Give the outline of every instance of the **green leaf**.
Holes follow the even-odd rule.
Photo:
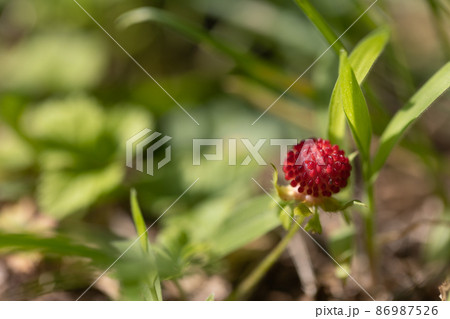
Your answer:
[[[304,229],[311,232],[321,234],[322,232],[322,228],[319,216],[319,213],[314,213],[314,214],[310,220],[309,220]]]
[[[23,130],[32,138],[37,140],[45,144],[46,148],[65,148],[78,153],[98,147],[98,140],[101,135],[105,113],[96,100],[81,94],[77,94],[61,99],[50,99],[26,111],[22,123]]]
[[[284,195],[285,193],[284,189],[286,188],[286,187],[278,185],[278,171],[276,167],[272,162],[271,165],[272,166],[274,170],[273,172],[272,183],[276,191],[279,198],[283,200],[287,200],[286,196]]]
[[[105,267],[111,264],[116,258],[117,252],[114,251],[105,247],[100,248],[94,248],[77,243],[72,239],[61,235],[57,235],[49,237],[44,237],[39,235],[29,234],[14,234],[0,233],[0,251],[5,252],[39,251],[45,254],[52,254],[60,256],[68,256],[88,258],[90,260],[99,267]]]
[[[206,253],[207,243],[193,243],[185,231],[179,229],[181,227],[172,226],[164,229],[164,234],[160,233],[158,237],[158,242],[154,245],[152,245],[155,255],[158,268],[158,272],[161,280],[173,280],[171,279],[182,277],[193,269],[206,266],[208,259]]]
[[[314,26],[308,21],[304,19],[299,19],[298,12],[291,9],[291,6],[280,6],[273,2],[264,1],[220,0],[194,0],[189,2],[191,8],[203,14],[213,16],[220,19],[224,24],[233,26],[241,31],[252,33],[255,36],[266,38],[281,46],[280,51],[284,48],[294,49],[300,53],[315,54],[323,48],[323,44],[316,40],[317,35],[314,31]],[[247,17],[258,11],[259,12],[265,12],[265,18],[261,19],[249,20]],[[308,47],[303,44],[308,42]]]
[[[332,95],[330,101],[329,112],[328,133],[328,137],[331,143],[336,144],[342,146],[344,145],[346,127],[345,114],[343,109],[342,100],[340,95],[340,91],[341,81],[339,76],[338,79],[333,90]]]
[[[310,208],[306,205],[302,203],[299,203],[294,209],[294,216],[304,218],[309,216],[313,213]]]
[[[352,153],[348,155],[348,158],[350,162],[353,162],[358,154],[358,151],[356,151],[352,152]]]
[[[137,200],[137,194],[135,189],[131,190],[130,198],[131,210],[133,219],[136,229],[138,236],[142,236],[140,238],[140,242],[142,250],[146,253],[150,252],[149,251],[149,247],[148,242],[149,241],[147,229],[142,213]]]
[[[126,149],[126,141],[132,136],[143,129],[148,128],[152,128],[153,126],[151,114],[143,108],[132,104],[120,104],[115,107],[108,109],[107,116],[105,119],[105,123],[104,127],[106,135],[111,136],[115,143],[116,150],[122,157],[125,153]]]
[[[450,87],[450,62],[448,62],[429,79],[394,116],[384,131],[380,138],[379,147],[373,161],[372,173],[374,178],[381,168],[382,168],[390,153],[408,127],[441,95]]]
[[[350,267],[351,260],[355,252],[355,238],[356,232],[354,226],[348,226],[340,228],[336,231],[331,234],[329,238],[329,246],[330,252],[340,266],[344,267],[347,271],[347,273],[343,271],[339,266],[336,266],[336,273],[340,279],[344,279],[348,277],[348,271]]]
[[[332,45],[337,54],[339,54],[340,50],[345,48],[342,43],[331,28],[326,21],[308,0],[295,0],[296,3],[315,26],[321,33],[331,46]]]
[[[350,55],[349,61],[359,85],[361,85],[373,65],[384,49],[389,39],[390,33],[388,28],[380,28],[367,35],[355,48]],[[344,145],[345,129],[345,115],[343,107],[343,102],[338,88],[341,86],[339,78],[338,78],[331,98],[329,112],[329,118],[328,135],[331,142],[340,145]]]
[[[71,214],[87,208],[105,195],[115,190],[120,184],[125,172],[124,161],[126,139],[140,129],[147,127],[151,124],[150,117],[143,110],[133,106],[111,108],[107,113],[96,100],[81,93],[63,98],[55,98],[47,100],[32,108],[27,109],[21,119],[21,125],[28,139],[36,145],[36,151],[41,171],[39,183],[37,189],[39,203],[44,212],[58,218],[63,218]],[[0,146],[0,163],[2,159]]]
[[[84,90],[92,88],[100,82],[104,73],[107,69],[109,55],[102,35],[89,32],[65,32],[70,28],[54,28],[45,32],[38,32],[29,37],[26,41],[18,41],[16,45],[2,48],[0,55],[0,67],[2,74],[0,81],[0,86],[4,89],[21,92],[34,92],[32,93],[61,91],[70,92]],[[61,48],[68,50],[61,54]]]
[[[450,259],[450,235],[448,223],[450,223],[450,211],[447,207],[447,210],[443,212],[442,216],[443,222],[437,225],[434,225],[429,233],[429,237],[426,242],[425,251],[427,259],[435,261],[439,260],[448,262]]]
[[[92,267],[94,267],[102,272],[114,263],[121,253],[130,245],[130,241],[118,241],[116,237],[107,235],[109,233],[98,232],[98,229],[91,233],[92,229],[83,225],[79,229],[75,224],[75,231],[72,224],[70,228],[76,233],[69,236],[64,234],[46,235],[42,235],[26,233],[15,233],[13,234],[0,232],[0,250],[1,254],[30,252],[41,252],[45,258],[66,257],[76,258],[81,262],[87,262],[90,267],[80,269],[80,273],[86,274],[80,278],[77,277],[77,285],[80,289],[84,289],[93,282],[91,278],[92,272]],[[107,275],[118,279],[121,283],[121,289],[123,293],[125,286],[136,285],[140,285],[145,282],[145,278],[148,273],[149,265],[148,260],[137,255],[132,248],[122,259],[114,265],[114,270]],[[142,288],[137,296],[132,300],[142,299]]]
[[[256,79],[272,89],[279,91],[283,91],[292,84],[296,80],[296,76],[289,76],[282,72],[275,66],[266,61],[233,46],[233,44],[211,35],[200,27],[182,19],[164,10],[152,7],[143,7],[127,12],[118,18],[118,25],[123,29],[135,24],[150,21],[162,24],[181,34],[196,43],[201,43],[230,58],[250,77]],[[311,96],[314,88],[303,81],[303,85],[298,85],[288,92],[304,98],[305,94]]]
[[[216,257],[221,257],[226,255],[256,239],[270,231],[281,224],[277,214],[279,207],[274,203],[272,199],[265,194],[255,197],[246,198],[247,194],[241,195],[239,194],[234,197],[230,196],[218,198],[214,198],[203,202],[193,209],[182,214],[174,214],[165,219],[165,227],[157,240],[165,246],[171,246],[174,238],[176,238],[173,233],[185,233],[189,243],[198,249],[203,246],[205,251],[210,255]]]
[[[146,294],[146,299],[153,301],[161,301],[162,297],[160,279],[156,262],[155,257],[151,248],[149,245],[149,241],[147,229],[142,213],[137,200],[137,194],[135,189],[131,189],[130,199],[131,209],[134,223],[137,231],[138,236],[140,236],[140,242],[144,255],[148,255],[148,259],[150,263],[149,267],[150,267],[149,273],[147,277],[148,284]]]
[[[293,221],[292,219],[294,215],[293,214],[292,210],[289,205],[288,205],[283,208],[285,209],[281,209],[279,213],[279,218],[282,226],[287,230],[289,229]]]
[[[370,70],[380,55],[383,51],[390,37],[390,30],[386,27],[382,27],[372,32],[360,41],[352,52],[349,57],[349,61],[351,65],[359,84],[363,82],[367,75]]]
[[[280,223],[274,211],[270,206],[272,200],[265,194],[240,204],[230,212],[219,228],[212,233],[209,238],[204,238],[210,243],[213,250],[218,256],[223,256],[258,238],[279,225]]]
[[[355,205],[363,206],[367,206],[365,204],[358,200],[353,200],[346,202],[341,202],[335,198],[331,197],[328,197],[323,200],[319,205],[322,209],[323,210],[327,212],[336,212],[343,211],[348,208]]]
[[[19,170],[23,170],[31,166],[35,158],[35,153],[30,145],[19,136],[16,132],[11,129],[7,127],[2,127],[0,130],[0,137],[1,141],[0,146],[0,170],[7,171],[11,172]]]
[[[341,51],[340,62],[339,79],[337,89],[342,102],[343,108],[354,139],[361,154],[365,160],[369,160],[370,154],[370,147],[372,130],[370,118],[367,106],[362,92],[354,73],[348,60],[345,52]]]
[[[212,293],[207,297],[206,301],[214,301],[215,299],[215,295],[216,294]]]
[[[86,170],[82,171],[64,170],[49,170],[42,173],[38,187],[38,201],[43,211],[55,218],[61,219],[73,213],[84,209],[96,201],[103,195],[108,193],[115,189],[120,183],[123,177],[124,170],[122,165],[118,164],[112,164],[100,169]]]

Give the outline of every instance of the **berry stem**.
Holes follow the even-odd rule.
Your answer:
[[[369,264],[372,280],[372,284],[376,283],[378,278],[377,267],[377,249],[375,241],[375,220],[376,212],[374,196],[374,188],[372,183],[369,178],[365,178],[366,190],[366,194],[368,205],[368,212],[364,214],[365,238],[365,242],[367,255],[369,260]],[[365,177],[370,176],[370,168],[366,167],[365,171],[366,171]]]
[[[248,298],[255,288],[259,282],[278,259],[285,250],[287,246],[295,234],[300,228],[301,222],[302,224],[304,218],[300,218],[300,220],[293,222],[290,228],[284,237],[270,253],[263,260],[237,287],[234,292],[232,292],[228,298],[228,300],[244,300]]]

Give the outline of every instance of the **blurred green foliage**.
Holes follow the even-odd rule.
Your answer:
[[[217,0],[176,1],[108,0],[79,2],[159,83],[197,119],[201,126],[195,125],[161,89],[72,1],[0,0],[0,205],[0,216],[6,213],[6,206],[31,197],[39,213],[55,221],[54,226],[39,232],[26,225],[14,232],[13,222],[1,221],[0,251],[5,254],[37,250],[46,258],[79,257],[82,267],[72,267],[60,287],[80,294],[129,246],[135,233],[120,234],[111,227],[112,216],[119,211],[130,219],[129,190],[136,187],[144,220],[150,225],[199,176],[199,181],[155,226],[158,234],[151,244],[161,281],[174,280],[202,269],[208,272],[223,272],[227,265],[226,256],[279,226],[277,209],[266,195],[261,195],[250,177],[270,177],[269,169],[257,166],[253,160],[248,166],[228,166],[226,162],[204,162],[198,167],[192,167],[192,138],[248,138],[253,142],[260,138],[305,138],[312,135],[325,136],[328,130],[328,105],[338,74],[339,57],[331,51],[324,55],[254,127],[253,122],[329,45],[293,1]],[[391,117],[407,100],[448,58],[437,50],[425,58],[435,63],[415,69],[404,55],[403,43],[394,37],[363,88],[371,120],[363,128],[373,126],[375,135],[380,135]],[[373,30],[386,25],[395,32],[400,28],[390,16],[391,5],[378,4],[342,38],[342,46],[350,50],[349,63],[353,69],[352,77],[360,84],[386,44],[388,29]],[[125,141],[144,127],[172,136],[172,161],[152,176],[125,168]],[[139,247],[134,247],[113,268],[110,276],[120,281],[120,299],[145,299],[143,279],[152,277],[152,261],[143,256]],[[343,1],[338,8],[331,0],[313,3],[338,35],[342,33],[368,5],[363,0]],[[330,251],[345,263],[353,246],[347,239],[354,235],[352,229],[331,238]],[[450,241],[432,237],[430,243],[433,257],[448,249]],[[435,172],[437,163],[446,163],[442,155],[434,149],[432,163],[424,157],[424,164]],[[412,131],[405,139],[413,153],[424,153]],[[264,145],[262,152],[271,162],[278,162],[277,150]],[[238,144],[237,161],[242,162],[247,155],[244,145]],[[351,50],[369,33],[374,45],[363,42],[356,51]],[[346,140],[346,152],[353,149]],[[368,143],[362,149],[368,154]],[[346,128],[340,121],[337,128]],[[429,145],[425,135],[423,145]],[[76,275],[79,280],[69,280]]]

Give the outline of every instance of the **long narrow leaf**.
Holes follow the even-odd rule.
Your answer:
[[[132,215],[137,232],[140,237],[140,242],[143,252],[147,256],[150,262],[151,271],[150,269],[147,279],[148,286],[145,292],[145,296],[147,300],[154,301],[161,301],[162,297],[160,279],[154,254],[149,244],[148,231],[140,208],[137,199],[137,194],[135,190],[136,189],[132,189],[130,199]]]
[[[99,248],[94,248],[76,243],[73,239],[60,235],[48,237],[32,234],[14,234],[0,233],[0,251],[5,252],[39,251],[45,254],[51,254],[61,256],[70,256],[87,258],[98,267],[105,267],[113,262],[116,257],[117,252],[105,247]]]
[[[374,177],[382,167],[387,159],[390,153],[405,131],[432,103],[450,87],[450,62],[448,62],[425,83],[397,113],[392,119],[384,131],[380,139],[379,147],[373,161],[372,173]]]
[[[359,84],[363,82],[368,73],[384,49],[389,40],[390,36],[390,30],[386,27],[382,27],[367,35],[366,37],[361,40],[352,52],[349,57],[349,61],[353,69]]]
[[[118,24],[120,27],[125,28],[138,23],[149,21],[159,23],[181,34],[196,43],[201,43],[230,58],[237,64],[239,68],[249,76],[255,79],[274,90],[283,91],[295,81],[296,77],[286,75],[269,63],[252,55],[235,48],[232,44],[211,35],[200,27],[194,24],[188,22],[164,10],[152,7],[142,7],[128,12],[119,17]],[[313,96],[313,88],[306,80],[300,79],[301,85],[296,85],[288,93],[293,94],[298,97]]]
[[[344,111],[354,139],[363,158],[367,160],[369,159],[370,151],[371,133],[372,135],[371,122],[367,106],[363,94],[347,57],[345,51],[341,51],[340,60],[339,81],[339,85],[337,88],[339,91],[339,95],[342,101]]]
[[[300,7],[305,14],[320,32],[337,53],[338,55],[340,51],[345,48],[334,32],[323,17],[320,14],[308,0],[295,0],[296,4]]]
[[[371,68],[382,52],[388,42],[390,34],[389,29],[383,27],[374,31],[368,35],[362,40],[360,42],[352,52],[349,58],[349,61],[359,85],[361,85]],[[328,136],[332,143],[343,145],[346,127],[342,99],[340,95],[340,90],[336,89],[340,86],[338,77],[330,102],[329,115]]]
[[[142,236],[140,238],[140,244],[144,252],[148,253],[149,249],[148,240],[147,226],[146,225],[139,206],[137,199],[137,194],[135,190],[136,189],[132,189],[130,198],[131,210],[133,219],[136,229],[138,236]]]

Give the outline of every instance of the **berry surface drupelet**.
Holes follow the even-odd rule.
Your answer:
[[[343,150],[339,149],[338,145],[333,145],[327,140],[312,138],[303,140],[287,153],[283,168],[286,180],[290,181],[290,185],[297,190],[300,194],[312,196],[316,198],[333,196],[332,194],[337,193],[346,186],[352,167]]]

